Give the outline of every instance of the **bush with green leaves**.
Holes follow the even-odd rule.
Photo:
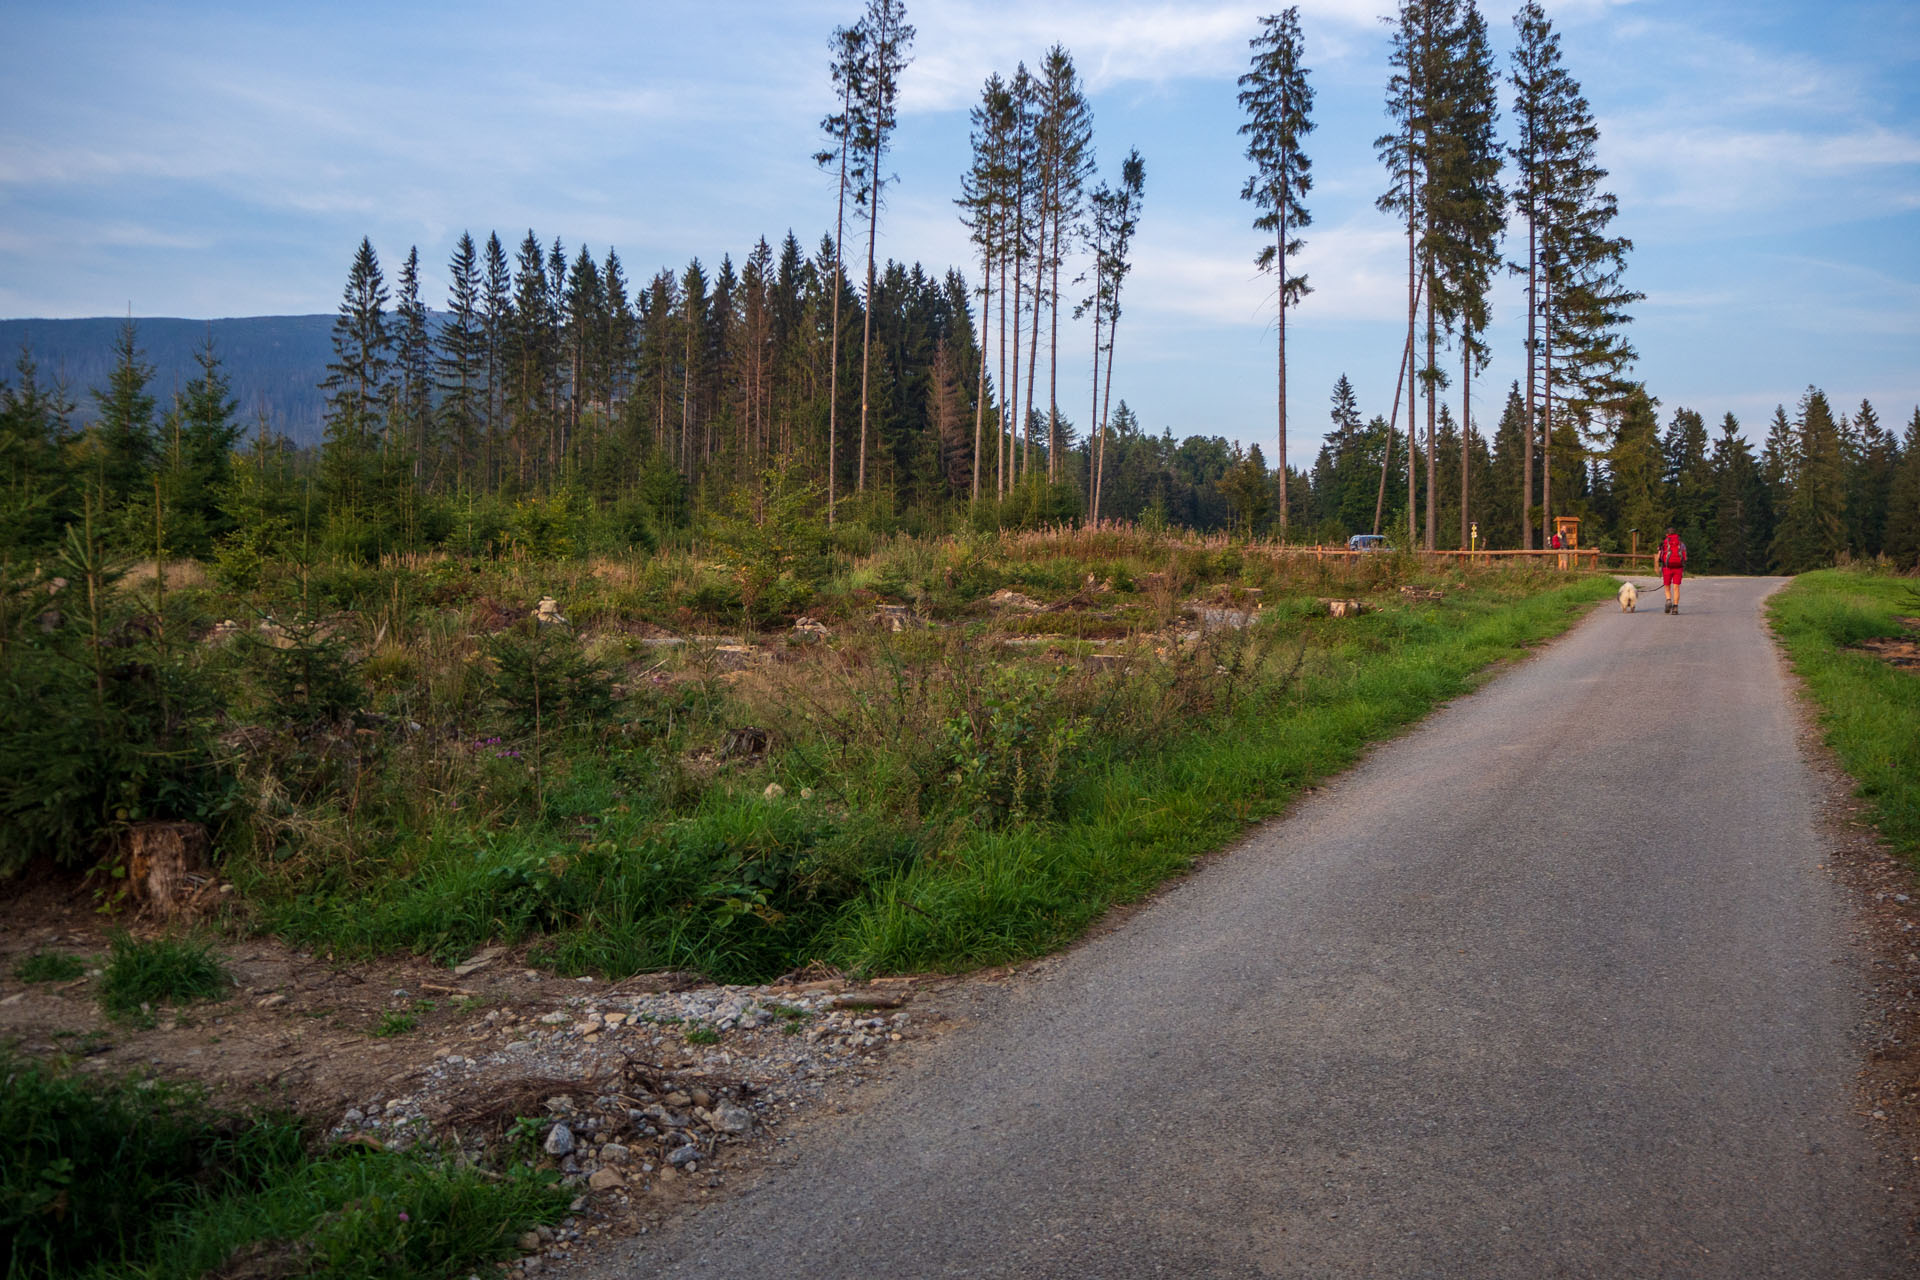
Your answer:
[[[63,868],[84,868],[102,854],[111,831],[126,823],[148,819],[189,820],[218,827],[237,795],[233,772],[213,746],[222,711],[218,688],[183,635],[186,629],[175,599],[141,599],[117,586],[120,575],[92,535],[74,528],[56,565],[68,584],[51,595],[41,579],[15,584],[0,617],[0,877],[15,874],[36,857],[48,857]]]
[[[170,1217],[211,1196],[258,1185],[266,1178],[301,1161],[303,1139],[297,1123],[279,1116],[248,1119],[215,1116],[195,1089],[162,1081],[104,1081],[79,1078],[27,1059],[0,1056],[0,1243],[9,1277],[73,1276],[94,1265],[149,1256]]]
[[[86,1079],[42,1063],[0,1054],[0,1260],[8,1277],[29,1280],[136,1275],[152,1280],[195,1280],[208,1274],[311,1275],[353,1280],[437,1280],[515,1256],[520,1233],[563,1217],[571,1194],[548,1176],[517,1168],[500,1175],[465,1165],[429,1147],[402,1152],[341,1145],[313,1152],[297,1119],[277,1113],[229,1114],[212,1109],[198,1089],[156,1079]]]

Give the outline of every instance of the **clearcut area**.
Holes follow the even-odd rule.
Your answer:
[[[974,1026],[950,1036],[911,1077],[854,1120],[814,1128],[758,1185],[600,1263],[601,1276],[1858,1277],[1914,1275],[1887,1166],[1854,1114],[1858,989],[1842,893],[1823,868],[1813,777],[1799,752],[1789,689],[1760,612],[1779,580],[1690,580],[1679,616],[1606,606],[1536,658],[1446,709],[1103,936],[1090,941]]]

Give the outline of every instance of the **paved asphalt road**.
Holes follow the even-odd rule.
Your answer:
[[[754,1187],[629,1248],[605,1276],[1490,1277],[1870,1277],[1918,1274],[1891,1221],[1897,1209],[1871,1142],[1851,1113],[1856,986],[1841,895],[1820,869],[1813,780],[1796,749],[1795,716],[1759,610],[1777,581],[1689,581],[1681,616],[1663,616],[1657,586],[1634,617],[1601,608],[1566,638],[1400,739],[943,1044],[867,1113],[798,1138],[795,1159]]]

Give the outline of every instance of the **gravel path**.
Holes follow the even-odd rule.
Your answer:
[[[811,1130],[760,1184],[602,1262],[604,1276],[1860,1277],[1920,1274],[1904,1248],[1881,1159],[1852,1111],[1857,990],[1841,893],[1822,868],[1811,777],[1796,748],[1794,709],[1759,610],[1777,581],[1689,581],[1680,617],[1667,617],[1643,580],[1643,612],[1626,617],[1607,605],[1556,645],[1396,742],[929,1052],[928,1061],[857,1119]]]

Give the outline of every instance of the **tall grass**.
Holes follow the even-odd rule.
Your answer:
[[[1824,737],[1869,804],[1871,817],[1885,837],[1920,870],[1920,671],[1897,669],[1879,656],[1856,647],[1868,640],[1903,636],[1920,641],[1920,579],[1864,570],[1831,570],[1800,575],[1769,602],[1770,620],[1796,671],[1817,704]]]
[[[828,952],[838,963],[860,970],[941,969],[1007,961],[1046,951],[1077,935],[1112,904],[1136,899],[1260,819],[1282,811],[1302,787],[1351,765],[1367,746],[1413,722],[1439,702],[1476,687],[1493,663],[1561,630],[1590,602],[1606,594],[1607,582],[1585,579],[1543,593],[1496,603],[1457,603],[1431,612],[1367,617],[1313,654],[1296,688],[1281,700],[1251,699],[1156,750],[1111,760],[1078,788],[1062,822],[978,833],[940,858],[886,882],[843,915]]]
[[[961,967],[1037,953],[1074,936],[1111,904],[1137,897],[1261,817],[1280,811],[1301,785],[1347,766],[1365,747],[1475,684],[1488,665],[1562,628],[1611,582],[1495,573],[1437,603],[1392,607],[1349,621],[1317,615],[1304,595],[1272,599],[1256,625],[1127,649],[1123,661],[1088,665],[1079,649],[1047,653],[1011,646],[977,627],[858,639],[734,684],[717,704],[684,706],[700,733],[651,748],[574,741],[569,769],[536,818],[480,827],[446,814],[381,858],[307,892],[256,892],[271,928],[349,952],[407,948],[451,959],[495,938],[535,942],[535,955],[565,972],[695,968],[721,980],[759,980],[818,959],[861,970]],[[689,791],[680,779],[686,743],[742,718],[766,727],[776,747],[766,760],[731,766]],[[1195,565],[1172,574],[1217,575],[1218,567]],[[762,793],[777,778],[785,795]]]

